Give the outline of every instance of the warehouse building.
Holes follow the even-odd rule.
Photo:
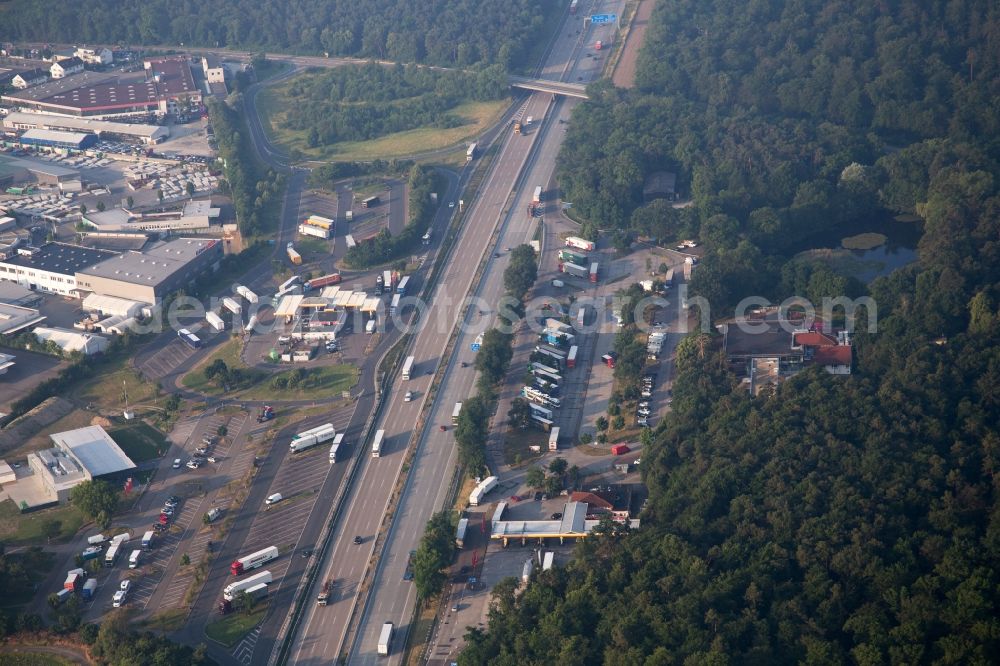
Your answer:
[[[97,143],[98,137],[94,134],[38,129],[32,129],[25,132],[19,139],[19,143],[24,146],[77,150],[83,150]]]
[[[8,256],[0,260],[0,279],[14,282],[33,290],[70,296],[78,296],[77,285],[77,272],[116,256],[113,252],[64,243],[49,243],[39,247],[20,247]]]
[[[65,190],[79,190],[80,180],[80,171],[47,161],[41,161],[24,158],[16,158],[0,153],[0,182],[5,188],[15,184],[36,183],[47,185],[56,185]]]
[[[208,54],[202,57],[202,69],[207,82],[212,83],[220,83],[225,81],[225,72],[224,68],[216,55],[212,54]]]
[[[37,338],[43,342],[51,342],[58,346],[64,353],[79,352],[87,356],[103,352],[107,349],[110,343],[108,339],[102,336],[86,332],[82,332],[71,329],[55,327],[36,327],[33,332]]]
[[[0,303],[0,335],[12,335],[42,323],[47,318],[36,309],[3,303]]]
[[[223,255],[223,244],[217,239],[181,238],[161,243],[145,250],[122,253],[104,261],[79,270],[75,279],[81,290],[152,304],[157,302],[165,295],[189,284],[204,273],[215,270]]]
[[[46,493],[49,501],[67,502],[72,488],[84,481],[98,479],[114,479],[128,473],[136,467],[124,452],[101,426],[95,425],[69,431],[51,434],[53,448],[28,454],[28,464],[34,473],[33,477]],[[24,483],[28,479],[23,479],[17,483]]]
[[[24,130],[39,129],[91,133],[105,140],[119,140],[136,141],[146,144],[157,144],[169,137],[169,128],[164,126],[124,123],[85,118],[37,113],[28,113],[14,112],[6,116],[3,120],[4,127],[9,130]]]
[[[2,96],[2,103],[22,110],[82,117],[111,118],[119,116],[175,113],[180,103],[201,102],[202,94],[195,84],[189,61],[183,57],[148,60],[142,73],[97,72],[87,71]]]
[[[88,212],[82,216],[82,222],[101,232],[133,232],[170,231],[207,231],[213,223],[218,221],[221,209],[212,207],[209,200],[187,201],[181,210],[150,213],[136,213],[120,208],[97,212]]]

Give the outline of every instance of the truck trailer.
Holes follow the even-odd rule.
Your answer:
[[[572,345],[567,356],[566,363],[568,369],[574,368],[576,364],[577,355],[578,351],[578,346]]]
[[[595,243],[578,237],[570,236],[565,239],[565,247],[573,247],[589,253],[594,251],[595,247]]]
[[[217,331],[221,331],[224,330],[225,326],[224,322],[220,316],[214,312],[208,311],[210,312],[206,312],[206,321],[211,327]]]
[[[309,280],[305,284],[305,290],[309,291],[327,286],[339,284],[341,282],[342,278],[340,273],[333,273]]]
[[[248,555],[233,561],[230,568],[232,575],[240,575],[245,572],[252,569],[257,568],[279,556],[279,551],[277,547],[271,546]]]
[[[155,532],[151,530],[144,533],[141,541],[141,545],[143,550],[151,550]]]
[[[302,265],[302,258],[300,254],[295,250],[292,244],[289,244],[286,249],[286,252],[289,259],[294,265]]]
[[[533,193],[533,197],[532,202],[536,204],[540,203],[542,199],[543,188],[540,186],[536,186]]]
[[[330,239],[331,230],[323,228],[322,227],[307,223],[303,223],[298,226],[298,232],[303,235],[314,236],[326,240]]]
[[[391,651],[391,647],[394,630],[394,626],[392,622],[385,622],[382,627],[378,641],[377,650],[377,654],[380,656],[388,656]]]
[[[312,447],[332,440],[336,435],[336,431],[332,424],[327,423],[321,426],[305,431],[294,436],[290,443],[290,451],[293,453],[303,451]]]
[[[328,456],[329,458],[329,463],[332,464],[338,461],[338,454],[344,438],[344,433],[338,433],[330,447]]]
[[[485,495],[498,485],[498,478],[495,476],[491,476],[482,480],[470,494],[469,499],[470,506],[478,506]]]
[[[240,315],[242,311],[242,307],[239,302],[232,298],[228,297],[224,297],[222,300],[222,306],[233,314],[236,315]]]
[[[234,285],[234,292],[238,295],[246,299],[250,304],[257,304],[259,301],[259,297],[255,293],[245,286],[241,285]]]
[[[561,272],[578,278],[589,279],[589,270],[582,266],[567,262],[565,262],[560,265]]]
[[[225,587],[223,592],[223,596],[226,601],[232,601],[237,593],[241,591],[248,590],[260,584],[269,584],[273,581],[272,574],[268,569],[259,573],[242,580],[230,584]]]

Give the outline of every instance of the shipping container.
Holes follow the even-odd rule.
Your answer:
[[[372,445],[372,458],[379,458],[381,454],[384,438],[384,429],[379,429],[376,433]]]

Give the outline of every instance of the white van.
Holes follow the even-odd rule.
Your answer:
[[[275,493],[266,498],[266,505],[272,505],[282,501],[283,497],[280,493]]]
[[[376,329],[376,320],[371,318],[366,324],[365,329],[367,334],[374,334]]]

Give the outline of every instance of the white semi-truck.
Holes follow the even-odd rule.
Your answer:
[[[248,555],[233,561],[230,568],[233,575],[239,575],[249,570],[259,567],[268,562],[277,558],[280,554],[277,547],[271,546]]]
[[[259,299],[255,293],[245,286],[241,285],[234,285],[234,292],[240,296],[246,299],[249,303],[254,304],[258,303]]]
[[[316,427],[293,436],[290,445],[290,451],[293,453],[302,451],[323,443],[328,442],[334,439],[336,435],[336,431],[332,424],[328,423]]]
[[[247,578],[230,584],[225,587],[223,592],[223,596],[226,601],[233,601],[235,595],[242,591],[247,591],[261,584],[269,584],[273,581],[272,574],[268,569]]]
[[[385,622],[382,627],[379,638],[377,648],[377,654],[380,656],[387,656],[390,654],[393,635],[394,633],[394,626],[392,622]]]

